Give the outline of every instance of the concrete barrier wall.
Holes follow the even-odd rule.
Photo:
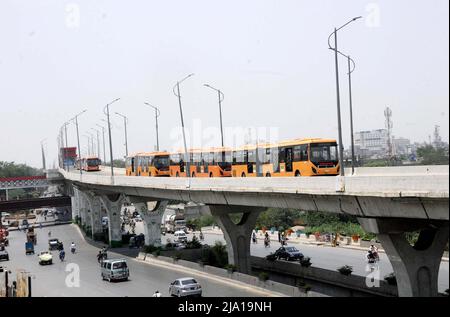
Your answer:
[[[158,260],[170,263],[174,263],[174,259],[170,257],[163,256],[159,256],[155,259],[159,259]]]
[[[184,267],[185,267],[196,270],[202,270],[203,268],[198,263],[184,260],[179,259],[176,263]]]
[[[366,286],[366,277],[354,275],[345,276],[338,272],[314,267],[303,267],[297,263],[293,263],[285,261],[268,261],[264,258],[251,256],[252,267],[258,270],[276,273],[284,275],[286,278],[282,280],[288,282],[291,275],[291,281],[294,285],[298,277],[305,280],[320,282],[323,286],[325,284],[331,287],[333,286],[370,294],[382,296],[397,296],[397,286],[389,285],[385,280],[380,280],[379,286],[370,288]]]
[[[238,272],[233,272],[231,275],[232,279],[234,279],[247,284],[255,286],[258,286],[259,279],[257,277],[245,274]]]
[[[158,260],[179,265],[191,269],[225,278],[232,279],[253,286],[259,287],[267,290],[294,297],[309,297],[338,296],[362,296],[366,295],[397,296],[397,288],[388,284],[384,281],[380,281],[380,287],[373,289],[368,289],[365,284],[365,277],[351,275],[346,277],[338,272],[311,267],[306,268],[294,263],[283,261],[270,262],[263,258],[255,257],[251,257],[252,265],[256,271],[264,271],[269,273],[277,273],[283,275],[282,281],[275,281],[270,279],[266,281],[261,281],[258,277],[237,272],[230,273],[225,269],[207,265],[202,266],[198,263],[184,260],[175,261],[172,257],[160,256],[156,257],[151,254],[147,254],[140,252],[138,258],[150,262],[153,260]],[[314,290],[306,292],[300,288],[296,286],[297,277],[309,284],[313,284],[311,281],[319,281],[323,286],[316,287],[313,285]],[[332,288],[341,288],[345,291],[340,291]]]
[[[231,278],[231,274],[225,269],[220,268],[212,266],[206,265],[203,268],[204,272],[219,276],[226,278]]]
[[[136,257],[140,260],[145,260],[146,256],[146,253],[142,252],[139,252],[138,256]]]
[[[202,257],[201,256],[202,249],[180,249],[182,250],[177,250],[161,251],[160,254],[162,256],[171,257],[176,255],[180,255],[180,258],[184,260],[189,261],[195,262]]]

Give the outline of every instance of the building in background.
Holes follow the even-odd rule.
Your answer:
[[[386,157],[388,150],[388,134],[387,129],[376,129],[378,130],[362,131],[354,132],[355,155],[360,157],[373,159],[382,158]]]

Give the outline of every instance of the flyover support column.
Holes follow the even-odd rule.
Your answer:
[[[91,226],[91,238],[94,239],[97,233],[98,234],[102,234],[102,230],[101,213],[101,202],[99,196],[94,194],[95,193],[86,192],[85,195],[87,201],[88,201],[90,208],[90,219],[89,219]]]
[[[161,223],[164,211],[165,211],[168,203],[168,201],[159,201],[155,202],[154,206],[149,206],[148,202],[133,202],[135,199],[130,199],[133,203],[135,207],[137,212],[139,213],[143,220],[144,225],[145,243],[147,245],[161,246]]]
[[[84,228],[85,228],[87,221],[87,202],[85,197],[83,193],[81,192],[79,192],[79,207],[80,225]]]
[[[109,245],[112,247],[120,247],[122,244],[122,235],[120,225],[121,225],[120,216],[121,208],[124,202],[126,201],[124,196],[120,194],[115,195],[103,195],[99,196],[101,201],[106,209],[108,217],[109,241]]]
[[[250,253],[250,247],[251,233],[255,226],[257,218],[264,209],[265,208],[220,205],[209,205],[210,212],[222,230],[227,244],[228,256],[229,264],[233,264],[237,267],[237,271],[247,274],[251,272]],[[229,217],[231,213],[243,213],[242,218],[236,225]]]
[[[397,281],[399,297],[429,297],[438,295],[438,279],[439,269],[444,250],[449,238],[449,225],[448,221],[426,221],[407,219],[365,218],[358,218],[359,222],[366,231],[376,233],[393,267]],[[418,239],[414,246],[410,245],[405,236],[405,232],[417,231],[420,230]]]
[[[79,193],[78,189],[74,188],[74,196],[71,197],[72,213],[72,219],[76,220],[78,216],[80,218]]]

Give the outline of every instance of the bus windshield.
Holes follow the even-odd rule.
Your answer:
[[[98,159],[87,159],[87,165],[90,166],[96,166],[100,164],[100,160]]]
[[[153,161],[153,164],[155,168],[159,169],[163,169],[168,167],[169,165],[169,157],[167,156],[162,156],[160,157],[155,157]]]
[[[313,162],[325,162],[336,161],[338,160],[337,155],[337,144],[335,143],[311,143],[310,146],[311,151],[310,152],[310,160]]]

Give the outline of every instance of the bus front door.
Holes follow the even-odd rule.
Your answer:
[[[293,170],[293,153],[292,148],[286,148],[285,151],[285,162],[286,172],[292,172]]]

